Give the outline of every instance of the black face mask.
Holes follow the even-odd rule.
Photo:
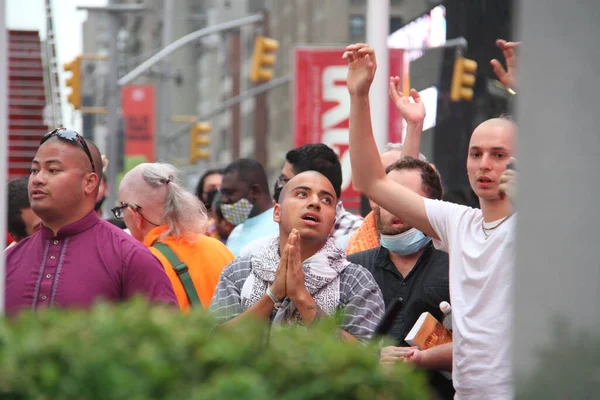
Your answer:
[[[104,202],[106,198],[107,197],[103,197],[98,201],[96,203],[94,209],[95,211],[99,211],[101,209]]]
[[[206,193],[206,196],[207,200],[205,204],[205,207],[207,211],[210,211],[212,206],[213,201],[215,197],[219,192],[219,190],[217,189],[211,191]]]

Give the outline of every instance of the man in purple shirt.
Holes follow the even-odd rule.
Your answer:
[[[95,145],[88,143],[76,132],[62,129],[57,129],[45,135],[33,161],[29,181],[29,197],[32,209],[42,220],[43,225],[40,231],[25,239],[6,252],[6,312],[11,315],[22,309],[35,309],[55,307],[87,308],[98,300],[113,301],[123,301],[139,293],[154,302],[177,305],[172,286],[160,263],[145,246],[117,227],[99,218],[94,210],[102,165],[101,156]]]

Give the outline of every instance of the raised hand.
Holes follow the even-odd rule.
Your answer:
[[[405,96],[400,89],[400,78],[396,76],[397,77],[390,77],[389,88],[389,95],[396,107],[408,124],[422,124],[426,115],[425,107],[421,100],[419,93],[414,89],[410,89],[410,95],[415,102],[411,102],[409,98]]]
[[[305,276],[301,259],[299,233],[296,229],[293,229],[289,236],[288,243],[289,247],[288,264],[286,279],[286,284],[287,296],[293,301],[297,303],[302,296],[309,295],[305,285]]]
[[[348,63],[347,87],[351,95],[358,95],[363,96],[368,95],[371,84],[374,78],[377,65],[374,50],[366,44],[360,43],[347,46],[342,58],[347,59]]]
[[[499,39],[496,42],[497,47],[501,49],[507,66],[506,71],[498,60],[494,59],[490,62],[499,81],[507,88],[516,89],[517,81],[517,57],[514,50],[520,46],[522,42],[509,42]]]

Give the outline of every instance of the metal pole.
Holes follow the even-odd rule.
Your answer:
[[[268,82],[252,88],[235,97],[231,98],[220,104],[220,105],[209,111],[199,115],[195,120],[203,121],[212,118],[233,106],[240,103],[245,100],[284,84],[286,84],[291,81],[291,75],[281,76]],[[191,122],[167,134],[165,140],[169,141],[175,139],[182,134],[186,133],[191,125]]]
[[[113,185],[110,189],[107,200],[104,205],[105,212],[108,213],[111,207],[115,206],[118,189],[116,178],[117,178],[118,166],[117,160],[119,155],[119,114],[120,88],[117,81],[118,77],[117,37],[119,26],[119,19],[123,12],[141,12],[145,10],[145,5],[141,4],[110,4],[104,7],[91,7],[79,6],[76,10],[102,12],[106,13],[109,23],[110,40],[109,47],[109,69],[107,89],[108,94],[107,103],[108,114],[107,115],[107,156],[110,161],[108,167],[107,179],[109,185]]]
[[[367,14],[366,35],[367,42],[374,48],[377,58],[377,72],[370,91],[371,111],[372,122],[374,135],[378,148],[382,149],[387,141],[389,136],[388,113],[388,93],[389,71],[389,52],[387,44],[387,37],[389,33],[390,12],[389,11],[389,0],[369,0],[367,6]]]
[[[165,159],[164,148],[161,144],[160,138],[166,133],[168,129],[167,125],[171,112],[170,90],[171,88],[170,73],[171,61],[167,58],[162,61],[163,74],[160,78],[160,91],[158,117],[158,131],[156,132],[155,149],[155,156],[157,160],[161,160]],[[173,0],[164,0],[163,15],[162,47],[166,47],[172,42]]]
[[[110,39],[109,48],[109,56],[108,91],[107,106],[108,110],[107,121],[107,128],[108,152],[107,156],[109,160],[107,175],[109,185],[114,185],[110,189],[105,208],[109,209],[115,206],[118,190],[116,178],[118,165],[117,161],[118,157],[119,123],[119,87],[117,83],[118,73],[117,56],[117,37],[119,26],[119,14],[111,12],[107,13],[109,24]]]
[[[254,112],[255,116],[254,125],[255,149],[255,159],[259,162],[266,168],[268,168],[267,151],[267,144],[266,142],[268,122],[267,96],[266,92],[262,92],[255,97],[255,108]],[[269,36],[269,24],[268,13],[265,9],[263,12],[262,33],[265,36]]]
[[[8,57],[0,57],[0,131],[5,133],[0,136],[0,181],[3,189],[0,198],[0,212],[2,216],[3,226],[0,230],[0,244],[4,245],[6,242],[6,235],[7,229],[5,216],[7,215],[7,178],[8,152],[7,148],[8,136],[8,125],[7,121],[8,117],[7,90],[7,67]],[[3,5],[0,9],[0,54],[7,54],[7,32],[5,22],[5,8]],[[4,314],[5,304],[4,306],[5,296],[5,258],[3,255],[0,259],[0,315]]]
[[[232,88],[231,98],[239,97],[240,91],[241,70],[240,47],[240,30],[233,32],[230,39],[231,51],[231,66]],[[231,117],[232,118],[231,122],[232,130],[231,139],[232,159],[235,160],[240,158],[240,142],[241,108],[239,103],[232,106]]]
[[[225,31],[231,29],[238,28],[242,26],[262,21],[264,17],[260,14],[251,16],[208,27],[189,34],[180,38],[164,48],[133,70],[127,74],[118,81],[119,87],[129,83],[152,67],[155,64],[179,48],[204,36]]]

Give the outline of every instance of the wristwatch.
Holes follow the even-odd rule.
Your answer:
[[[283,306],[282,302],[284,301],[278,298],[272,290],[271,287],[267,287],[266,292],[266,293],[273,302],[274,303],[274,307],[278,309],[282,307]]]

